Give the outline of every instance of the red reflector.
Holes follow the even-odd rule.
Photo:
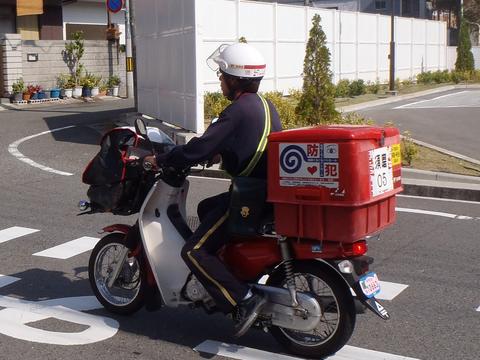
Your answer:
[[[361,241],[355,242],[352,247],[353,255],[355,256],[364,255],[367,251],[368,250],[366,241],[362,240]]]

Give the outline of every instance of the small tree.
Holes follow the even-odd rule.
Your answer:
[[[455,69],[458,71],[474,71],[474,59],[473,55],[471,51],[471,44],[469,31],[469,27],[466,21],[462,17],[461,22],[459,36],[459,42],[457,48],[457,59],[455,65]]]
[[[330,53],[326,45],[326,36],[320,24],[321,18],[317,13],[313,18],[313,25],[310,31],[304,60],[303,77],[303,92],[295,112],[302,118],[303,122],[309,125],[327,123],[335,120],[339,115],[335,108],[334,100],[335,88],[332,82],[332,74],[330,70]]]
[[[63,52],[64,61],[66,62],[68,67],[75,82],[75,85],[79,85],[82,71],[83,71],[83,64],[79,62],[83,56],[84,52],[84,40],[82,31],[77,31],[72,34],[73,40],[65,44],[65,49]]]

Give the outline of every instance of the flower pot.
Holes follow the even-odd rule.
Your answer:
[[[38,100],[38,93],[36,92],[32,94],[30,98],[30,100]]]
[[[99,87],[93,87],[91,91],[91,96],[94,97],[99,95]]]
[[[28,101],[30,100],[31,96],[32,95],[28,93],[24,93],[22,96],[23,100]]]
[[[67,89],[62,89],[62,98],[71,98],[73,95],[73,89],[69,89],[71,88]]]
[[[81,86],[76,86],[73,91],[73,97],[81,97],[82,95],[82,91],[83,87]]]
[[[85,97],[91,97],[92,95],[92,89],[87,87],[83,87],[82,92],[82,96]]]
[[[112,89],[112,96],[118,96],[119,92],[119,86],[113,86]]]
[[[15,101],[22,101],[23,99],[23,94],[21,93],[14,93],[12,97],[12,100]]]
[[[37,99],[40,100],[45,99],[45,93],[43,92],[38,92],[37,95]]]
[[[44,93],[44,98],[46,99],[50,99],[51,97],[51,92],[50,90],[46,90],[42,93]]]
[[[60,96],[60,89],[51,89],[50,92],[50,97],[53,98],[59,98]]]

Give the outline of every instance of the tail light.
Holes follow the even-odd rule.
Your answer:
[[[354,243],[344,246],[344,254],[347,256],[360,256],[366,254],[368,250],[367,242],[365,240],[361,240]]]

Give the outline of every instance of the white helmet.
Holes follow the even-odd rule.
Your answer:
[[[221,70],[223,72],[236,77],[248,79],[261,79],[265,74],[266,63],[260,52],[250,45],[245,43],[236,43],[231,45],[223,44],[207,59],[207,63],[210,68],[215,71]]]

